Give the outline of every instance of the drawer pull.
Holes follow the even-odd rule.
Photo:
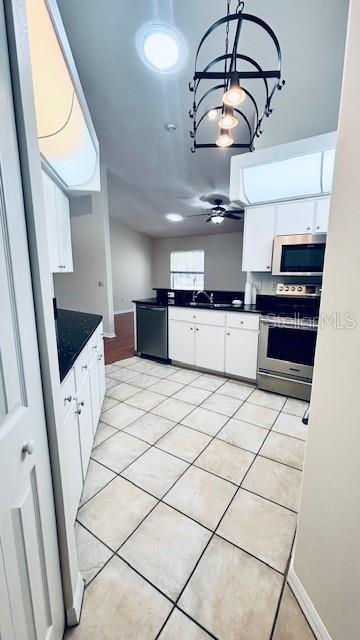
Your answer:
[[[228,331],[227,334],[227,336],[230,336],[231,335]]]
[[[23,446],[21,451],[22,451],[23,456],[28,455],[32,455],[34,451],[34,443],[31,441],[27,441]]]
[[[81,415],[82,411],[80,407],[79,409],[75,411],[75,414],[80,415]]]
[[[197,333],[199,330],[199,328],[196,328]]]
[[[87,370],[88,369],[88,365],[86,364],[82,366],[83,371],[84,370]]]
[[[79,404],[79,406],[84,406],[85,402],[84,401],[80,401]]]
[[[70,395],[64,398],[64,400],[65,402],[69,402],[69,404],[72,400],[72,395]]]
[[[98,357],[98,360],[101,361],[103,357],[103,356],[101,353]]]
[[[95,344],[92,348],[93,350],[97,350],[98,346],[96,345]]]

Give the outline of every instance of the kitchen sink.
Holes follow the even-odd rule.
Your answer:
[[[196,307],[212,308],[231,307],[235,306],[230,303],[220,303],[200,302],[195,302],[191,301],[188,305]]]

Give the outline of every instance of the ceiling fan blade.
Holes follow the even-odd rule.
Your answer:
[[[210,222],[212,218],[212,216],[209,216],[206,221],[206,222]]]
[[[224,218],[225,217],[229,219],[238,220],[242,220],[242,217],[235,215],[229,212],[228,212],[224,214]]]
[[[205,216],[208,216],[209,215],[207,211],[206,213],[194,214],[193,214],[186,216],[190,218],[191,217]]]
[[[225,212],[228,213],[239,215],[243,215],[244,213],[244,209],[229,209]]]

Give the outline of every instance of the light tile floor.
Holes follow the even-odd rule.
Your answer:
[[[306,429],[301,421],[307,403],[258,390],[252,385],[200,372],[164,365],[134,357],[107,366],[107,391],[76,524],[80,568],[86,584],[81,625],[66,632],[66,640],[207,640],[311,640],[313,635],[286,581],[286,574],[295,533]]]

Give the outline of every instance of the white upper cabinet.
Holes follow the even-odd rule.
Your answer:
[[[43,163],[65,190],[79,192],[100,191],[99,146],[95,131],[82,89],[77,71],[58,8],[54,0],[26,0],[34,93],[39,145]]]
[[[44,199],[46,218],[48,246],[49,252],[50,269],[52,273],[73,272],[73,264],[71,234],[69,205],[69,201],[67,197],[43,170],[42,174]]]
[[[315,202],[312,200],[305,200],[303,201],[299,201],[283,203],[277,205],[276,231],[275,235],[308,234],[313,232],[313,227],[315,208]]]
[[[317,201],[316,206],[315,219],[314,232],[317,233],[322,233],[320,232],[326,233],[328,229],[328,225],[330,209],[330,198],[324,198]]]
[[[273,241],[275,234],[276,207],[272,205],[269,206],[254,207],[246,211],[245,219],[244,236],[243,256],[242,271],[248,271],[261,272],[266,271],[271,272]]]

